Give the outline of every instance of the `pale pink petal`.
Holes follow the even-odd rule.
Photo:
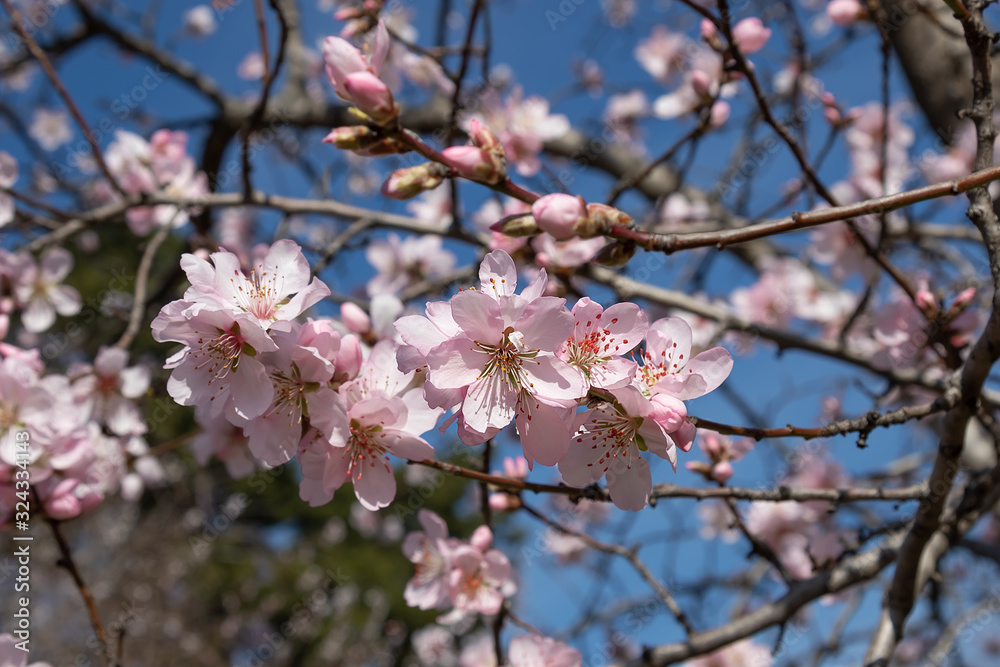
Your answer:
[[[466,335],[474,341],[494,345],[499,344],[502,336],[501,332],[504,328],[500,305],[497,301],[481,291],[469,290],[455,295],[452,300],[452,313],[455,321]]]
[[[515,408],[519,393],[510,390],[508,383],[498,378],[490,377],[484,377],[473,382],[469,387],[462,409],[462,414],[467,425],[478,432],[482,432],[490,428],[505,428],[515,416]]]
[[[482,292],[496,298],[503,296],[509,296],[515,294],[517,275],[515,265],[510,256],[502,250],[494,250],[483,259],[480,268],[479,275],[481,282]]]
[[[528,463],[529,469],[533,469],[534,461],[546,466],[554,466],[564,459],[572,441],[569,427],[563,418],[566,411],[546,405],[528,397],[520,400],[517,418],[517,427],[521,442],[524,456]]]

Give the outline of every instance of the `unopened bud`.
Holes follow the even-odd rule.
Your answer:
[[[698,96],[702,98],[711,96],[712,79],[708,74],[701,70],[696,69],[691,72],[690,84],[693,90]]]
[[[497,222],[490,226],[490,230],[496,232],[512,237],[524,237],[536,235],[540,232],[535,220],[529,213],[524,213],[505,217]]]
[[[976,292],[976,287],[969,287],[959,293],[956,297],[952,304],[952,308],[955,308],[963,310],[969,306],[973,302]]]
[[[469,137],[473,146],[489,151],[499,151],[501,155],[505,155],[503,147],[500,141],[492,131],[475,118],[469,121]]]
[[[357,305],[351,302],[344,302],[341,306],[341,317],[346,328],[350,331],[357,334],[366,334],[371,328],[371,321],[367,313]]]
[[[595,257],[593,261],[601,265],[609,267],[619,267],[624,266],[629,262],[636,252],[636,246],[634,242],[629,241],[623,242],[615,241],[604,247]]]
[[[503,158],[476,146],[454,146],[445,149],[442,153],[448,163],[460,176],[491,185],[507,180],[506,164]]]
[[[371,72],[367,70],[350,74],[345,77],[344,86],[354,104],[376,124],[382,126],[393,125],[398,117],[399,109],[387,85]]]
[[[361,125],[347,126],[334,128],[322,141],[344,150],[356,150],[368,148],[382,141],[380,133],[372,128]]]
[[[385,196],[393,199],[402,200],[409,199],[416,196],[425,191],[434,189],[440,185],[447,173],[447,168],[437,163],[428,162],[417,166],[400,169],[392,173],[386,180],[381,189],[381,193]]]
[[[558,241],[565,241],[578,236],[580,227],[586,223],[588,215],[587,205],[583,198],[561,193],[556,193],[541,197],[532,204],[532,214],[539,229],[550,234]]]

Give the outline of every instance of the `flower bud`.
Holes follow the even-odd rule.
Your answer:
[[[417,166],[400,169],[394,172],[387,178],[380,191],[386,197],[399,200],[410,199],[427,190],[432,190],[440,185],[447,173],[447,168],[437,163],[429,162]]]
[[[486,551],[491,547],[493,538],[492,532],[488,526],[479,526],[469,538],[470,545],[482,552]]]
[[[357,305],[351,302],[344,302],[341,306],[341,317],[347,329],[353,333],[363,335],[371,330],[371,322],[367,313]]]
[[[505,155],[502,144],[492,131],[475,118],[469,121],[469,136],[473,146],[489,151],[499,151],[501,155]]]
[[[691,423],[685,420],[678,429],[672,435],[674,441],[678,448],[685,452],[690,451],[697,434],[697,428]]]
[[[687,413],[685,404],[680,400],[672,396],[664,394],[656,394],[649,399],[654,409],[651,415],[654,421],[670,434],[677,431],[685,421]]]
[[[355,150],[364,149],[379,143],[382,139],[377,131],[369,127],[361,125],[334,128],[322,141],[344,150]]]
[[[734,471],[731,463],[726,459],[715,464],[712,470],[712,473],[717,482],[724,483],[730,479]]]
[[[843,27],[849,26],[861,18],[865,16],[865,9],[858,0],[832,0],[827,5],[825,10],[828,18],[836,25]]]
[[[755,17],[751,17],[740,21],[733,27],[732,32],[733,38],[742,52],[749,55],[760,51],[769,39],[771,35],[771,30],[765,27],[760,19]]]
[[[487,151],[475,146],[453,146],[441,151],[448,166],[452,167],[462,177],[491,185],[499,183],[507,179],[505,160]]]
[[[558,241],[566,241],[577,236],[579,227],[587,222],[588,214],[588,208],[583,198],[561,193],[557,193],[541,197],[532,206],[532,214],[539,229],[548,233]]]
[[[698,96],[703,98],[711,96],[712,79],[708,74],[701,70],[696,69],[691,72],[690,84],[693,90]]]
[[[975,297],[976,291],[976,287],[969,287],[959,293],[955,298],[950,308],[958,310],[963,310],[969,306],[973,301]]]
[[[508,216],[490,226],[490,230],[496,232],[512,237],[522,237],[531,236],[539,233],[539,229],[534,218],[527,213]]]
[[[634,255],[637,248],[635,243],[630,241],[623,242],[617,241],[613,241],[606,246],[595,256],[593,261],[601,265],[614,268],[624,266],[629,262]]]
[[[730,106],[727,102],[719,100],[715,102],[712,107],[710,113],[710,123],[711,127],[716,128],[721,127],[728,119],[730,115]]]
[[[344,86],[356,107],[372,119],[377,125],[386,126],[394,124],[399,114],[399,110],[387,85],[371,72],[367,70],[350,74],[345,77]]]

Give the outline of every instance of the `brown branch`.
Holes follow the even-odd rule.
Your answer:
[[[60,530],[61,521],[46,516],[45,520],[51,529],[60,553],[59,565],[66,569],[72,578],[83,599],[97,638],[107,659],[113,662],[107,633],[100,619],[94,598],[73,559],[71,550]],[[35,491],[36,501],[38,498],[37,491]]]
[[[715,498],[769,502],[795,501],[799,502],[828,501],[835,504],[868,501],[899,501],[919,500],[927,496],[927,486],[922,484],[894,489],[875,488],[820,489],[781,487],[777,489],[758,489],[731,487],[694,488],[661,483],[654,485],[650,498],[691,498],[701,500]],[[444,462],[429,459],[421,461],[411,461],[409,465],[420,465],[436,469],[449,474],[486,483],[515,492],[547,493],[565,495],[571,498],[611,502],[607,489],[594,485],[582,488],[538,483],[487,474],[480,471]]]
[[[690,233],[658,234],[616,227],[611,230],[611,237],[635,242],[647,250],[668,253],[703,247],[714,247],[720,250],[730,245],[764,238],[770,236],[805,229],[819,225],[871,214],[883,214],[917,203],[943,197],[958,195],[1000,179],[1000,167],[990,167],[967,176],[853,204],[803,212],[794,212],[788,216],[735,229]]]

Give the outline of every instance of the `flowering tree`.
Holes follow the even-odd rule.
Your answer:
[[[556,3],[214,0],[211,5],[113,0],[5,0],[0,62],[0,528],[5,536],[0,665],[84,664],[561,666],[614,665],[984,664],[994,655],[1000,554],[1000,386],[991,371],[1000,354],[1000,221],[997,216],[992,42],[982,0],[845,0],[786,2]]]

